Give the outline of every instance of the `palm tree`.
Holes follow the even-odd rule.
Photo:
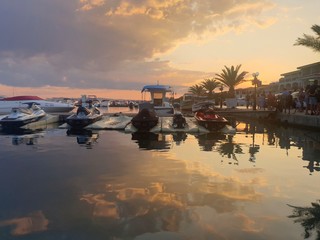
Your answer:
[[[244,71],[239,74],[239,72],[241,65],[237,65],[236,68],[233,66],[230,68],[226,66],[225,65],[225,69],[222,69],[222,72],[223,73],[215,75],[217,76],[216,79],[220,82],[229,87],[229,97],[233,98],[235,95],[235,87],[240,84],[246,81],[244,78],[245,76],[248,72]]]
[[[207,90],[208,94],[208,98],[210,99],[212,98],[214,89],[219,86],[219,84],[214,78],[212,79],[206,79],[202,82],[201,86],[202,85],[205,90]]]
[[[316,52],[320,52],[320,25],[314,25],[310,28],[316,33],[317,36],[312,36],[305,34],[303,34],[303,37],[297,39],[295,44],[293,45],[300,45],[308,47],[312,49]]]
[[[189,88],[189,92],[190,92],[196,95],[197,96],[202,96],[205,92],[204,87],[201,85],[196,84],[190,87]]]

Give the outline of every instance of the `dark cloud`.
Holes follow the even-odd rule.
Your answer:
[[[201,77],[205,73],[171,69],[167,61],[150,61],[146,63],[145,59],[151,59],[156,53],[164,53],[192,34],[200,35],[208,31],[213,33],[225,25],[230,25],[226,20],[232,21],[242,15],[253,15],[269,5],[266,1],[232,0],[221,1],[203,0],[192,1],[188,0],[173,0],[169,1],[151,0],[130,1],[88,0],[3,0],[0,4],[0,30],[1,34],[0,45],[0,83],[13,86],[27,86],[32,87],[50,85],[83,88],[98,88],[131,89],[146,83],[161,81],[167,84],[171,76],[170,84],[174,82],[177,86],[182,86],[186,81],[193,82]],[[259,11],[251,11],[258,8]]]

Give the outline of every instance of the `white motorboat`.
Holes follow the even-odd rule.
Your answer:
[[[174,112],[174,108],[172,104],[171,104],[165,94],[169,92],[173,94],[173,91],[171,87],[167,85],[147,85],[145,86],[144,86],[141,92],[149,92],[151,95],[151,104],[153,104],[155,112],[156,112],[157,116],[161,117],[164,116],[173,116]]]
[[[104,107],[107,108],[110,106],[110,100],[106,99],[102,99],[100,103],[100,107]]]
[[[69,112],[74,109],[75,106],[73,104],[67,103],[56,102],[52,101],[48,101],[37,96],[16,96],[14,97],[9,97],[0,99],[0,114],[8,114],[11,112],[12,108],[28,108],[28,104],[32,103],[36,103],[42,109],[47,113],[68,112]]]
[[[3,129],[7,129],[8,128],[12,129],[14,128],[18,128],[30,123],[36,122],[45,117],[47,113],[36,104],[32,103],[33,104],[29,104],[29,108],[12,108],[11,113],[0,120],[0,123]]]

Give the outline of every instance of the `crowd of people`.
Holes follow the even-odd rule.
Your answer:
[[[287,89],[284,89],[280,94],[274,94],[271,92],[266,93],[265,91],[258,93],[255,104],[254,101],[254,94],[247,94],[246,99],[246,105],[247,109],[254,106],[256,104],[257,109],[268,110],[277,110],[281,112],[288,113],[290,114],[290,111],[297,112],[295,111],[303,112],[307,115],[320,115],[320,86],[316,79],[311,85],[307,85],[305,88],[301,88],[297,91],[294,92]]]

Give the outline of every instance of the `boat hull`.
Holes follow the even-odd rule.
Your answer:
[[[0,121],[1,126],[5,129],[6,128],[14,129],[15,128],[19,128],[23,126],[31,123],[36,122],[42,119],[45,116],[37,116],[37,117],[26,119],[14,119],[8,118],[6,117],[1,120]]]
[[[144,109],[140,110],[138,114],[132,118],[131,122],[134,127],[139,131],[148,131],[154,127],[158,124],[159,118],[156,114],[154,110],[152,109],[142,108]]]
[[[209,113],[204,114],[204,113],[200,111],[201,112],[196,112],[194,117],[197,121],[198,124],[203,127],[210,131],[218,131],[225,127],[228,124],[228,120],[214,113]]]
[[[103,116],[101,115],[95,117],[89,118],[91,117],[85,118],[80,118],[75,115],[72,115],[66,119],[67,124],[72,128],[76,129],[80,129],[85,127],[98,121],[102,119]]]
[[[4,99],[0,100],[0,114],[7,114],[11,112],[12,108],[27,108],[30,103],[34,103],[38,105],[47,113],[54,113],[69,112],[74,109],[74,104],[55,102],[48,101],[38,98],[34,97],[30,96],[32,97],[23,97],[27,99],[28,100],[6,100]],[[13,99],[18,99],[18,97],[17,97]],[[12,99],[10,98],[5,98],[8,99]]]
[[[181,114],[180,113],[176,113],[176,115],[175,113],[172,120],[172,124],[173,128],[177,129],[181,129],[185,128],[187,124],[186,121],[185,117]]]
[[[162,107],[154,106],[154,111],[156,112],[157,116],[162,117],[173,116],[174,114],[174,108],[172,106],[168,107]]]

